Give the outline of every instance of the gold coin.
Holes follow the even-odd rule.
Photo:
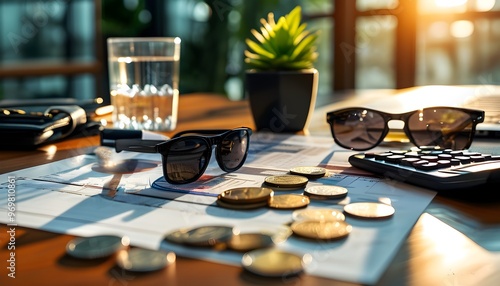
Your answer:
[[[229,240],[227,244],[229,248],[236,251],[245,252],[252,250],[269,247],[274,245],[273,239],[270,235],[259,233],[243,233],[241,234],[235,235]]]
[[[168,253],[161,251],[138,248],[132,248],[134,249],[120,251],[117,256],[117,264],[119,267],[128,271],[140,272],[144,272],[155,271],[163,268],[175,262],[176,256],[174,252],[168,252]]]
[[[310,220],[323,221],[338,220],[345,221],[345,215],[341,211],[332,209],[324,208],[320,209],[308,208],[309,209],[298,210],[294,211],[292,215],[294,221],[301,221]]]
[[[300,167],[295,167],[289,170],[290,173],[294,175],[299,175],[314,179],[314,178],[318,178],[323,177],[326,173],[326,169],[321,167],[311,166],[298,166]]]
[[[268,205],[268,201],[254,203],[244,204],[234,204],[223,201],[219,196],[216,202],[218,206],[229,209],[246,210],[259,208],[264,207]]]
[[[294,234],[307,238],[313,239],[330,240],[338,239],[346,237],[352,231],[352,227],[344,221],[337,220],[329,221],[322,221],[309,220],[305,221],[297,221],[292,223],[291,227]]]
[[[395,212],[394,207],[385,204],[373,202],[360,202],[358,203],[352,203],[344,206],[344,210],[347,214],[358,217],[365,218],[386,218],[392,216]]]
[[[185,244],[196,246],[213,246],[219,243],[227,242],[231,238],[233,234],[233,228],[228,226],[201,226],[203,227],[190,228],[178,230],[171,233],[165,236],[166,240],[176,243]]]
[[[301,255],[296,254],[275,249],[263,249],[259,250],[254,250],[243,255],[242,262],[243,267],[248,271],[258,275],[269,277],[281,277],[300,274],[304,269],[305,266],[310,263],[312,259],[309,254]]]
[[[272,187],[281,188],[299,188],[304,186],[307,184],[308,180],[307,178],[303,176],[293,175],[279,175],[275,176],[270,176],[265,178],[265,184],[266,184]]]
[[[225,202],[235,204],[246,204],[251,203],[266,202],[273,193],[271,189],[267,188],[253,187],[243,187],[237,188],[227,190],[221,193],[219,199]]]
[[[317,186],[313,186],[306,189],[305,188],[304,194],[305,194],[312,198],[317,199],[336,199],[343,198],[347,196],[348,191],[346,188],[338,186],[328,185],[319,185]]]
[[[295,194],[285,194],[281,195],[276,195],[270,198],[269,201],[269,207],[279,209],[294,209],[306,207],[310,202],[310,200],[307,196]]]

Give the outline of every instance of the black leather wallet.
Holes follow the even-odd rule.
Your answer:
[[[8,108],[0,108],[0,147],[5,148],[21,148],[34,147],[61,139],[68,136],[81,126],[87,123],[87,118],[85,110],[76,105],[63,105],[59,106],[52,106],[43,112],[27,112],[20,109]]]

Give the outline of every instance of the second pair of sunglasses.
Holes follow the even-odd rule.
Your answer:
[[[393,114],[360,107],[355,107],[334,111],[327,113],[327,122],[329,123],[332,135],[337,144],[346,149],[361,151],[373,148],[381,143],[389,131],[388,122],[392,120],[400,120],[404,122],[404,132],[411,142],[418,147],[425,146],[432,146],[460,150],[469,148],[474,136],[477,124],[484,121],[485,111],[451,107],[430,107],[400,114]]]
[[[167,182],[173,184],[183,184],[193,182],[200,178],[205,171],[210,161],[213,146],[215,145],[215,154],[219,167],[226,172],[232,172],[237,170],[244,164],[248,152],[250,136],[252,133],[252,129],[245,127],[228,130],[195,130],[185,131],[175,134],[171,139],[166,141],[154,140],[130,139],[117,139],[115,142],[115,148],[117,152],[124,151],[129,151],[149,153],[160,153],[162,157],[162,164],[164,177]]]

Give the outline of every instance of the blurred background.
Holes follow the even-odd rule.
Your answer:
[[[203,92],[220,93],[236,101],[244,98],[244,73],[246,68],[243,60],[244,40],[250,36],[250,29],[259,27],[259,18],[265,18],[268,12],[274,12],[276,17],[285,14],[297,5],[302,5],[304,18],[310,29],[322,31],[319,41],[319,59],[316,66],[320,74],[319,101],[339,91],[358,89],[389,89],[432,84],[460,85],[475,84],[500,84],[500,1],[488,0],[293,0],[286,1],[266,0],[1,0],[0,8],[0,99],[64,98],[68,97],[83,100],[100,97],[109,102],[107,77],[106,38],[121,36],[177,36],[181,38],[180,94]]]

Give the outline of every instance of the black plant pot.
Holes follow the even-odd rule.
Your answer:
[[[290,71],[267,71],[263,72],[255,71],[246,71],[246,97],[249,99],[251,110],[257,131],[285,132],[290,132],[307,131],[310,119],[316,102],[318,82],[318,72],[315,68],[310,70]]]

